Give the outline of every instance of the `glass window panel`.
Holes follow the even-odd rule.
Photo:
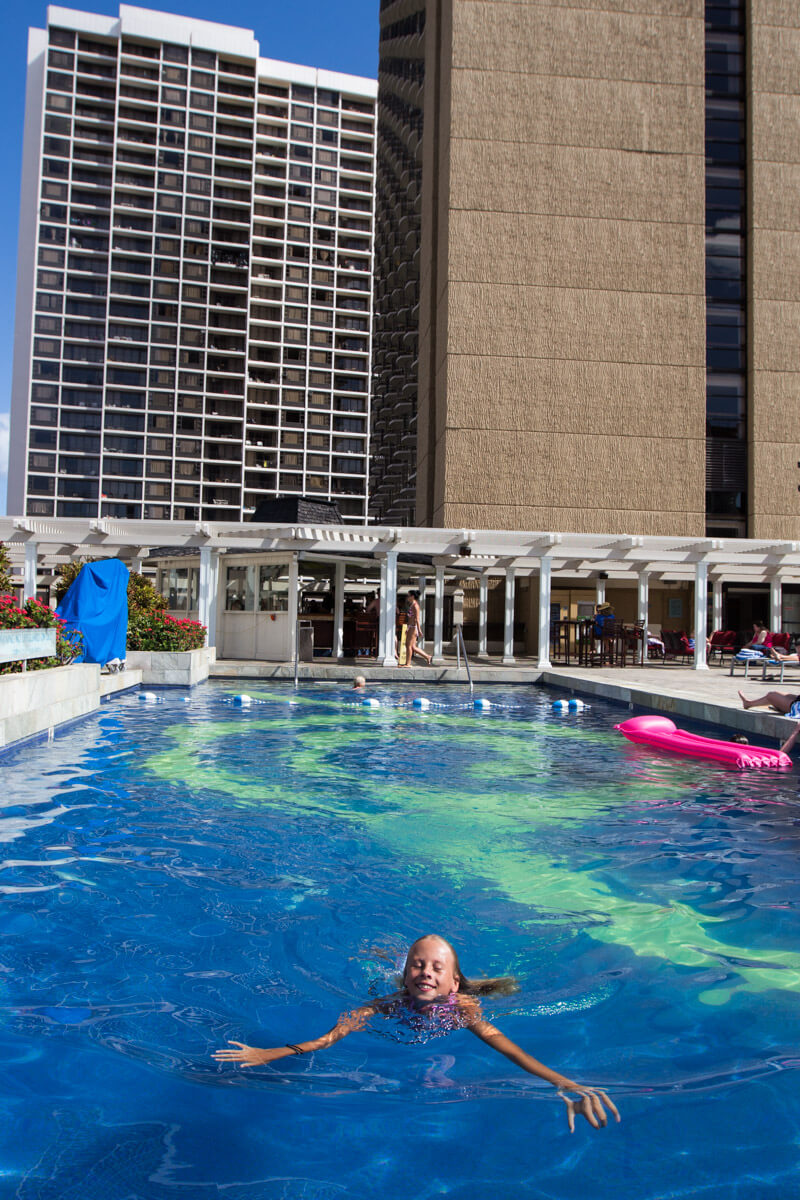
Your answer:
[[[706,362],[709,369],[733,370],[744,368],[744,354],[743,349],[736,347],[715,347],[709,344],[706,353]]]
[[[184,567],[170,568],[167,574],[168,589],[167,593],[168,607],[172,610],[188,611],[188,568]]]
[[[259,568],[259,611],[268,612],[288,611],[289,581],[289,564],[262,564]]]
[[[226,611],[254,611],[255,565],[245,566],[228,566],[226,576]]]
[[[734,279],[708,276],[706,280],[706,296],[713,300],[726,300],[730,301],[741,300],[743,296],[743,287],[740,279]]]
[[[189,570],[189,590],[188,603],[189,611],[199,609],[199,587],[200,569],[192,566]]]

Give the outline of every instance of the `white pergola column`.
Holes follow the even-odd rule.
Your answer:
[[[723,619],[722,610],[722,579],[716,576],[712,582],[712,621],[713,631],[722,630],[722,623]]]
[[[479,579],[479,611],[478,634],[478,659],[488,659],[487,641],[488,625],[488,576],[483,572]]]
[[[341,659],[343,655],[343,631],[346,565],[345,560],[337,560],[335,569],[334,590],[334,619],[332,655],[334,659]]]
[[[706,641],[707,635],[707,600],[708,566],[707,560],[702,560],[695,563],[694,612],[694,631],[695,641],[694,670],[708,670]]]
[[[23,578],[23,603],[30,599],[36,599],[37,581],[37,556],[38,546],[35,541],[26,541]]]
[[[595,588],[596,595],[595,600],[596,606],[604,604],[606,600],[606,579],[597,577]]]
[[[383,641],[380,640],[380,626],[379,630],[379,660],[383,666],[397,666],[398,662],[395,649],[395,619],[397,599],[397,551],[388,551],[381,561],[381,625],[383,632]]]
[[[198,601],[198,615],[200,623],[207,627],[207,646],[211,647],[216,645],[216,618],[218,598],[218,573],[219,555],[208,547],[201,547],[200,552],[199,586]]]
[[[436,570],[434,588],[434,633],[432,655],[432,663],[437,664],[442,663],[443,653],[444,598],[444,565],[437,565]]]
[[[770,579],[770,609],[769,630],[773,632],[782,632],[782,581],[780,577],[775,576]]]
[[[511,665],[515,664],[514,651],[514,610],[515,588],[515,567],[507,567],[505,574],[504,637],[504,652],[502,661],[503,665]]]
[[[299,607],[299,596],[298,592],[299,578],[298,555],[292,554],[289,561],[288,572],[288,615],[289,621],[288,658],[290,662],[294,662],[295,656],[298,650],[297,641],[297,630]]]
[[[539,601],[538,616],[539,620],[538,639],[538,657],[537,668],[542,669],[549,669],[551,665],[549,652],[550,640],[550,619],[551,601],[552,561],[549,555],[544,555],[540,558],[539,577]]]
[[[209,610],[209,616],[207,642],[209,647],[216,647],[217,640],[218,620],[220,596],[220,589],[219,585],[221,565],[221,557],[219,551],[211,551]]]
[[[649,571],[643,570],[638,573],[637,592],[637,622],[641,623],[643,632],[642,639],[639,649],[639,660],[643,666],[647,659],[647,629],[649,614]]]

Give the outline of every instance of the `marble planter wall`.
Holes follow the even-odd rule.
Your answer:
[[[51,729],[60,724],[88,714],[98,708],[100,703],[100,666],[95,664],[76,664],[0,677],[0,749],[20,740]]]
[[[142,683],[146,686],[193,686],[207,679],[209,674],[209,652],[208,647],[194,650],[181,652],[165,652],[129,651],[126,656],[126,668],[142,670]]]

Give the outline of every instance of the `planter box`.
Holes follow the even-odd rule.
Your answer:
[[[0,677],[0,747],[52,729],[58,725],[93,712],[100,705],[100,667],[95,664],[75,664]]]
[[[191,687],[206,680],[209,674],[209,648],[202,648],[193,650],[180,652],[151,651],[128,651],[126,655],[126,668],[142,670],[142,685],[163,686],[178,686]]]

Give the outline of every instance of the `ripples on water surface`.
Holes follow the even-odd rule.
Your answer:
[[[612,732],[621,710],[598,703],[578,714],[554,716],[546,693],[522,688],[491,691],[501,705],[479,715],[463,707],[464,689],[430,690],[446,707],[418,713],[407,706],[417,690],[380,691],[399,706],[365,710],[342,688],[249,688],[262,702],[243,710],[229,703],[236,688],[214,683],[191,694],[164,692],[157,708],[123,696],[56,742],[3,757],[0,996],[3,1073],[0,1196],[39,1200],[328,1198],[376,1192],[383,1197],[574,1197],[611,1192],[619,1200],[675,1196],[750,1200],[797,1195],[797,1009],[800,992],[797,774],[738,772],[650,753]],[[596,1134],[583,1124],[570,1137],[558,1098],[465,1032],[422,1042],[388,1026],[353,1036],[327,1052],[250,1071],[213,1064],[210,1053],[230,1039],[273,1046],[319,1034],[356,1001],[392,990],[394,972],[410,939],[425,931],[441,931],[457,945],[466,974],[516,974],[522,991],[486,1005],[501,1028],[542,1060],[583,1081],[608,1085],[624,1121]]]

